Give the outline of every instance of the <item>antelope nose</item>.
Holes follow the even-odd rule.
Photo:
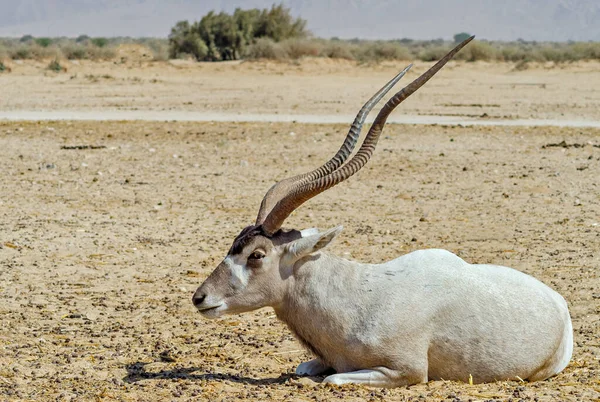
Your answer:
[[[199,294],[196,292],[193,297],[192,300],[193,304],[197,307],[202,304],[206,297],[206,294]]]

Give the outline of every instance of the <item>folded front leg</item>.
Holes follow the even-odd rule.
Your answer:
[[[319,359],[314,359],[307,362],[302,363],[298,366],[296,370],[296,374],[301,375],[307,375],[312,376],[321,374],[329,370],[331,367],[328,366]]]
[[[375,387],[384,387],[388,388],[409,385],[423,382],[427,382],[427,373],[420,370],[409,373],[403,373],[383,367],[378,367],[371,369],[366,369],[350,372],[336,374],[326,377],[322,383],[329,383],[338,385],[347,384],[360,384]]]

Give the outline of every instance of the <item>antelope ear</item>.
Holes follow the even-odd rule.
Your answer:
[[[323,232],[309,235],[296,240],[286,245],[286,255],[294,261],[319,250],[325,247],[343,230],[343,226],[338,226]]]

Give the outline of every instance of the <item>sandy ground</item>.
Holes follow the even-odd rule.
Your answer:
[[[237,232],[254,221],[261,198],[274,181],[315,167],[336,152],[348,125],[286,123],[98,122],[0,122],[0,391],[0,401],[65,401],[248,400],[581,401],[600,400],[600,188],[600,129],[589,128],[531,127],[460,127],[453,125],[388,125],[370,164],[352,179],[310,201],[287,220],[288,227],[346,227],[329,252],[365,262],[381,262],[420,248],[447,248],[470,262],[508,265],[535,276],[561,293],[569,303],[575,331],[575,356],[565,371],[550,380],[534,383],[502,382],[476,386],[442,381],[391,390],[319,385],[321,378],[301,378],[292,374],[299,363],[310,358],[269,309],[213,321],[203,320],[189,301],[194,290],[223,258]],[[288,65],[273,63],[214,64],[166,63],[124,60],[114,63],[68,65],[68,73],[49,73],[41,63],[14,64],[10,74],[0,74],[0,111],[198,111],[315,115],[352,114],[399,66],[358,66],[324,60]],[[404,104],[400,113],[453,116],[486,115],[501,119],[600,119],[600,64],[590,63],[515,71],[512,65],[454,64]],[[426,64],[417,64],[415,71],[423,72]],[[69,149],[87,145],[99,148]]]
[[[299,378],[292,374],[296,365],[309,357],[269,309],[213,321],[203,320],[190,303],[192,292],[221,260],[237,232],[254,219],[262,195],[274,180],[312,168],[335,151],[347,126],[295,124],[62,122],[58,123],[0,123],[0,166],[2,170],[0,210],[0,394],[3,400],[235,400],[239,398],[287,400],[492,400],[587,401],[600,399],[599,365],[600,303],[598,268],[600,262],[599,131],[594,129],[472,128],[393,125],[387,128],[371,163],[354,178],[309,202],[288,219],[288,225],[297,228],[345,225],[343,234],[329,249],[332,253],[366,262],[381,262],[417,248],[446,247],[471,262],[489,262],[511,266],[535,276],[562,293],[569,302],[575,330],[575,357],[563,374],[549,380],[532,384],[509,382],[473,386],[445,381],[392,390],[374,390],[353,386],[343,388],[319,386],[320,378]],[[98,149],[60,149],[78,145],[104,146]],[[542,147],[563,141],[580,147]]]
[[[380,87],[409,63],[399,62],[357,66],[353,62],[323,59],[307,60],[297,63],[251,62],[214,63],[192,63],[184,61],[150,62],[133,55],[114,62],[63,62],[68,72],[56,73],[47,70],[47,62],[8,63],[13,72],[0,74],[0,112],[21,111],[73,111],[88,112],[117,111],[195,113],[212,114],[351,115]],[[513,64],[451,62],[427,86],[407,100],[403,106],[402,115],[431,115],[485,120],[552,119],[600,121],[600,62],[538,65],[519,72]],[[426,70],[432,63],[417,62],[402,82],[407,82]]]

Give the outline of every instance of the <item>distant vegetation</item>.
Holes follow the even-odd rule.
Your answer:
[[[168,60],[168,43],[167,39],[149,38],[130,38],[126,37],[104,38],[93,38],[86,35],[81,35],[76,38],[59,37],[55,38],[35,38],[29,34],[19,38],[0,38],[0,60],[26,60],[30,59],[39,60],[61,59],[78,60],[111,60],[115,58],[117,47],[122,44],[138,44],[147,47],[151,56],[155,60]]]
[[[56,72],[61,72],[65,70],[64,68],[56,58],[49,63],[47,67],[49,71],[50,70]]]
[[[412,60],[431,61],[438,60],[454,46],[456,42],[440,40],[422,41],[406,39],[383,41],[325,39],[290,39],[279,42],[263,38],[248,47],[244,58],[251,59],[262,58],[284,60],[296,60],[306,56],[337,58],[352,60],[362,63],[375,63],[387,60]],[[470,61],[497,61],[518,63],[522,66],[530,62],[550,62],[561,63],[582,60],[600,60],[600,42],[590,42],[550,43],[520,41],[512,42],[484,41],[474,41],[457,55],[456,59]]]
[[[193,57],[199,61],[237,60],[247,55],[248,47],[254,45],[262,39],[270,39],[273,43],[306,37],[308,33],[305,28],[307,22],[299,18],[295,19],[290,15],[290,10],[281,5],[274,5],[269,9],[252,9],[248,10],[236,9],[233,14],[222,12],[218,14],[210,12],[199,21],[190,24],[189,21],[180,21],[173,27],[169,36],[169,51],[171,59],[187,55]]]
[[[289,9],[280,4],[267,9],[235,10],[233,14],[211,12],[196,22],[180,21],[172,29],[168,38],[106,38],[81,35],[76,38],[38,38],[28,35],[18,38],[0,38],[0,60],[3,70],[7,71],[6,61],[30,59],[60,62],[65,59],[113,60],[117,55],[117,47],[122,44],[136,44],[144,46],[153,60],[166,60],[170,58],[186,58],[201,61],[216,61],[246,59],[265,59],[292,61],[307,57],[320,57],[352,60],[361,63],[376,63],[387,60],[411,60],[434,61],[443,56],[453,45],[471,36],[466,32],[454,34],[452,42],[440,39],[427,41],[407,39],[377,41],[356,39],[344,40],[336,38],[326,39],[312,37],[306,29],[306,21],[292,16]],[[547,62],[562,63],[583,60],[600,60],[600,42],[577,42],[555,43],[518,40],[511,42],[476,40],[457,55],[457,59],[469,61],[499,61],[516,63],[516,68],[526,68],[529,62]]]
[[[0,39],[0,61],[33,59],[38,60],[86,60],[111,60],[115,58],[117,47],[122,44],[137,44],[147,47],[149,55],[153,60],[166,60],[170,58],[190,58],[198,60],[270,59],[284,61],[292,61],[307,57],[320,57],[352,60],[362,63],[376,63],[387,60],[411,60],[434,61],[443,56],[455,43],[454,41],[434,40],[426,41],[405,39],[384,41],[327,39],[304,37],[276,41],[268,37],[257,38],[252,43],[240,48],[211,48],[196,40],[191,36],[179,42],[178,51],[174,51],[171,45],[173,39],[146,38],[142,39],[124,38],[107,38],[100,42],[102,46],[95,44],[91,38],[81,42],[78,38],[44,38],[43,46],[34,38],[24,42],[19,39],[10,38]],[[549,62],[562,63],[583,60],[600,60],[600,42],[585,42],[551,43],[519,41],[513,42],[475,41],[457,55],[457,59],[469,61],[500,61],[524,64],[531,62]]]

